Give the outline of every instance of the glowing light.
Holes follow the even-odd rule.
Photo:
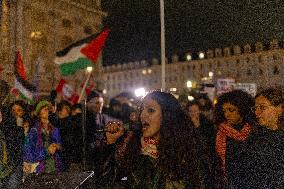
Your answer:
[[[86,71],[87,69],[87,72],[91,73],[89,72],[92,72],[93,68],[94,67],[87,67]]]
[[[139,88],[135,90],[135,94],[137,97],[141,97],[146,95],[146,93],[145,88]]]
[[[194,97],[192,96],[188,96],[188,100],[191,101],[195,100],[194,99]]]
[[[202,52],[199,53],[199,58],[202,59],[206,58],[205,57],[205,54]]]
[[[177,88],[170,88],[170,91],[175,92],[177,91]]]
[[[146,70],[142,70],[142,74],[145,75],[147,74],[147,71]]]
[[[193,86],[193,82],[191,81],[187,81],[187,83],[186,84],[188,88],[192,88]]]
[[[186,55],[186,60],[188,61],[192,60],[192,56],[189,54]]]
[[[214,73],[212,72],[210,72],[208,73],[209,77],[213,77]]]

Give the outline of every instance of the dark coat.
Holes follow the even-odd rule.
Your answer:
[[[237,161],[231,161],[232,167],[233,168],[229,173],[228,171],[228,176],[232,182],[231,184],[236,188],[259,188],[257,189],[266,188],[284,188],[284,130],[273,131],[265,128],[261,128],[250,136],[248,140],[236,156],[238,156]]]
[[[5,121],[5,122],[0,124],[0,128],[5,137],[6,141],[7,149],[9,155],[8,160],[9,158],[9,162],[12,166],[13,167],[17,167],[18,165],[22,165],[23,159],[22,160],[23,153],[24,135],[24,131],[23,127],[20,127],[16,125],[16,121],[12,118]]]

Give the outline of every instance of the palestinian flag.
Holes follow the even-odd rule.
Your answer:
[[[54,61],[55,63],[59,65],[60,70],[61,74],[65,76],[72,75],[77,71],[93,65],[96,61],[99,55],[100,51],[101,51],[108,36],[110,31],[111,30],[107,29],[102,32],[96,35],[92,35],[86,38],[80,40],[72,44],[63,50],[58,52],[56,52],[56,57]]]
[[[32,101],[33,103],[33,94],[36,90],[36,87],[31,84],[27,81],[27,76],[24,68],[23,63],[20,52],[18,50],[15,60],[15,66],[14,64],[15,70],[14,72],[15,76],[15,85],[13,91],[15,92],[16,88],[17,90],[19,95],[22,99],[26,100],[31,103]]]
[[[78,102],[79,98],[79,97],[73,89],[71,85],[69,84],[68,83],[66,80],[62,79],[59,82],[59,83],[56,88],[56,91],[58,94],[61,93],[63,98],[68,101],[72,104],[74,104]]]

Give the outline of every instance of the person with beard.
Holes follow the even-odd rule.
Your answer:
[[[86,158],[87,168],[92,170],[96,170],[96,167],[99,166],[98,163],[99,158],[104,155],[104,148],[106,147],[106,143],[105,132],[101,132],[109,122],[116,121],[120,121],[117,119],[113,118],[106,114],[102,113],[103,106],[104,104],[104,100],[102,94],[96,90],[92,90],[88,95],[86,101],[87,99],[86,109],[87,107],[86,116],[86,140],[87,148],[86,150],[87,156]]]

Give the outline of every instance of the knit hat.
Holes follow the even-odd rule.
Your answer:
[[[45,100],[41,100],[43,101],[40,101],[37,105],[35,109],[35,115],[38,115],[42,108],[46,107],[44,106],[49,106],[50,104],[51,103]]]
[[[96,90],[92,90],[87,97],[87,102],[88,102],[92,99],[96,97],[102,97],[102,94]]]

